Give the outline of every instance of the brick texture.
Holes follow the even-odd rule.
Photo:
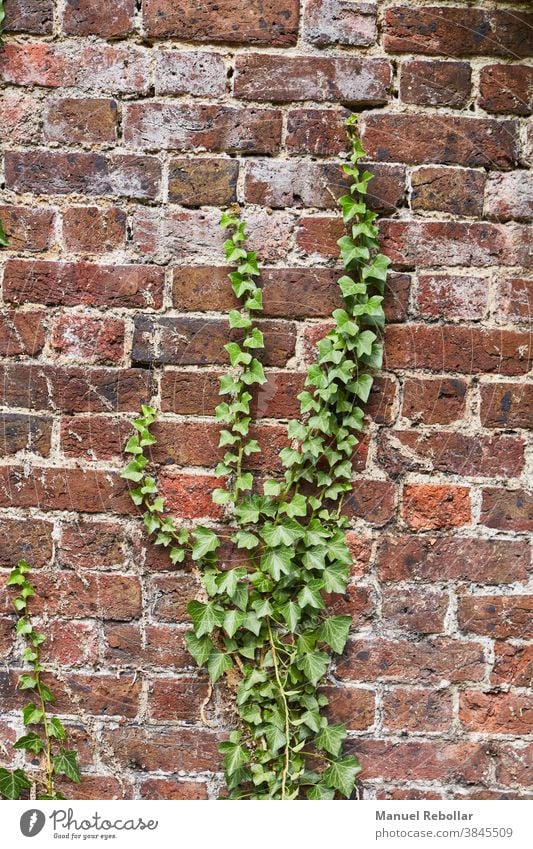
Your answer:
[[[337,239],[344,233],[334,200],[347,186],[338,165],[346,150],[343,121],[355,109],[368,155],[370,204],[378,215],[383,247],[393,261],[385,292],[385,363],[367,405],[369,428],[353,456],[354,490],[343,506],[353,560],[349,590],[331,609],[354,618],[354,631],[325,688],[330,719],[348,724],[349,746],[362,760],[361,791],[367,799],[530,799],[533,652],[530,539],[533,530],[531,332],[531,141],[526,122],[533,109],[529,4],[419,0],[382,4],[368,0],[168,0],[5,0],[5,43],[0,52],[3,193],[0,214],[10,245],[0,250],[0,583],[20,556],[33,563],[38,594],[34,609],[47,623],[46,662],[59,673],[58,707],[81,750],[84,777],[77,798],[216,799],[222,784],[217,746],[233,722],[222,686],[201,713],[208,687],[186,650],[187,602],[200,591],[192,562],[175,567],[147,541],[120,474],[122,445],[139,404],[152,402],[162,410],[156,453],[162,489],[177,520],[219,522],[222,512],[210,501],[219,450],[214,412],[229,331],[224,313],[235,305],[227,279],[218,220],[221,206],[246,204],[251,243],[262,263],[266,380],[253,402],[262,457],[251,459],[260,473],[278,470],[286,420],[296,416],[307,365],[338,301]],[[4,592],[0,618],[0,758],[9,764],[22,699],[14,686],[20,661],[13,637],[13,618]],[[81,708],[73,720],[70,698]]]

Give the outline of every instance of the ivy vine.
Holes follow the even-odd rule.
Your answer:
[[[43,682],[42,675],[44,669],[41,663],[40,649],[47,636],[34,628],[29,609],[29,601],[35,594],[35,590],[28,577],[32,569],[22,559],[11,572],[6,586],[16,588],[17,594],[12,603],[17,614],[16,634],[26,642],[21,659],[31,665],[31,673],[24,673],[19,676],[18,689],[33,693],[34,701],[29,702],[22,710],[22,716],[27,732],[18,738],[14,745],[15,750],[22,750],[41,759],[41,770],[35,774],[19,768],[11,770],[0,768],[0,796],[11,800],[19,798],[24,791],[30,791],[35,787],[38,800],[64,799],[63,794],[54,786],[57,775],[63,775],[75,783],[79,783],[81,779],[76,751],[66,748],[67,733],[59,718],[48,714],[49,706],[55,699],[50,687]]]
[[[136,484],[130,496],[144,514],[144,526],[156,545],[166,546],[175,565],[190,556],[199,568],[205,595],[187,606],[194,627],[185,635],[189,652],[214,683],[225,674],[234,690],[240,725],[221,746],[228,794],[230,799],[330,799],[351,796],[360,767],[357,757],[342,752],[347,730],[343,724],[329,722],[323,711],[329,701],[321,690],[333,656],[344,651],[352,617],[328,615],[324,595],[345,593],[349,579],[351,558],[345,538],[348,521],[341,508],[352,487],[352,455],[363,426],[363,408],[373,384],[372,371],[382,366],[382,346],[376,333],[384,327],[383,294],[389,259],[379,252],[376,216],[364,203],[371,174],[358,168],[364,153],[353,116],[346,121],[351,150],[349,162],[342,166],[351,183],[349,192],[338,200],[344,220],[352,230],[338,241],[345,272],[337,282],[345,305],[333,312],[334,326],[319,343],[317,359],[308,369],[305,390],[298,396],[302,417],[288,422],[289,445],[279,453],[285,471],[281,477],[258,481],[247,467],[247,459],[261,448],[249,435],[253,389],[266,380],[258,354],[264,347],[263,335],[255,320],[262,310],[262,292],[256,281],[260,274],[256,254],[246,249],[246,225],[235,211],[224,212],[220,224],[229,234],[224,246],[226,259],[233,267],[228,279],[242,307],[229,313],[229,325],[242,339],[225,345],[231,367],[220,379],[221,402],[215,412],[222,426],[219,445],[227,449],[215,473],[225,479],[225,486],[213,491],[213,501],[224,508],[223,532],[204,526],[180,529],[166,510],[151,469],[150,450],[157,442],[151,430],[157,410],[145,405],[125,449],[132,457],[122,475]],[[234,568],[219,561],[220,539],[228,539],[245,554]]]
[[[0,0],[0,49],[3,44],[2,34],[4,29],[3,23],[5,18],[4,4],[3,0]],[[6,247],[8,244],[8,240],[2,223],[0,220],[0,247]]]

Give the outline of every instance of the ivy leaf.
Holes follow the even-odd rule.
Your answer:
[[[208,660],[207,666],[211,682],[214,683],[227,671],[233,667],[233,662],[231,658],[228,654],[217,651],[213,651]]]
[[[270,751],[275,755],[281,748],[285,746],[286,738],[284,733],[279,728],[274,725],[269,725],[265,727],[264,732]]]
[[[330,725],[328,724],[321,729],[316,739],[316,745],[323,750],[331,754],[335,757],[338,757],[342,749],[343,742],[347,735],[347,728],[342,724],[336,724]]]
[[[261,568],[270,574],[274,581],[279,581],[281,574],[289,574],[291,570],[291,566],[293,549],[286,547],[279,547],[270,549],[261,559]]]
[[[32,676],[28,674],[23,674],[19,676],[18,688],[21,690],[30,689],[34,689],[37,687],[37,683],[36,679]]]
[[[222,618],[220,609],[216,607],[214,602],[208,602],[207,604],[194,600],[187,605],[187,609],[194,624],[197,638],[210,633],[218,626],[222,624]]]
[[[229,775],[234,773],[250,761],[250,757],[247,751],[240,743],[228,742],[224,742],[219,745],[219,750],[224,756],[224,766]]]
[[[298,603],[302,609],[307,606],[317,609],[323,609],[325,604],[320,591],[324,585],[322,581],[311,581],[301,589],[297,597]]]
[[[350,755],[340,760],[331,764],[324,774],[324,782],[331,787],[335,788],[347,798],[351,795],[355,783],[355,779],[361,770],[358,759],[354,755]]]
[[[303,528],[296,522],[290,523],[288,522],[283,525],[266,524],[261,531],[261,535],[268,546],[275,547],[280,545],[291,546],[305,535]]]
[[[44,742],[38,734],[34,732],[29,732],[28,734],[21,737],[17,740],[13,747],[16,749],[21,749],[29,751],[35,754],[38,754],[44,750],[45,746]]]
[[[231,639],[244,622],[245,615],[241,610],[230,609],[224,614],[223,628]]]
[[[250,550],[256,547],[259,543],[258,537],[251,533],[246,531],[241,530],[236,533],[231,539],[236,543],[238,548]]]
[[[201,667],[205,665],[214,648],[212,641],[206,636],[198,638],[194,632],[188,631],[185,635],[185,642],[189,652],[199,666]]]
[[[351,616],[333,616],[324,621],[319,630],[319,640],[325,642],[337,653],[342,653],[345,647],[352,621]]]
[[[325,674],[330,662],[330,657],[326,653],[319,651],[312,651],[301,656],[297,662],[298,668],[302,670],[310,682],[315,686]]]
[[[307,800],[333,800],[335,793],[334,789],[328,788],[324,784],[320,783],[311,787],[307,792]]]
[[[348,583],[348,568],[343,564],[333,564],[327,567],[322,574],[325,589],[327,593],[337,593],[344,594]]]
[[[284,619],[290,632],[294,633],[301,618],[301,608],[294,602],[290,601],[283,605],[279,608],[280,612]]]
[[[216,550],[220,544],[218,537],[213,531],[200,525],[192,534],[194,541],[192,549],[192,559],[196,561],[204,558],[207,554]]]
[[[22,710],[24,725],[37,724],[40,722],[43,716],[43,710],[39,708],[33,703],[28,703]]]
[[[48,721],[49,729],[49,734],[53,737],[60,740],[65,739],[66,735],[66,731],[64,727],[58,717],[54,716]]]
[[[81,777],[77,760],[77,755],[75,751],[60,748],[60,753],[53,758],[54,773],[66,775],[69,779],[75,783],[80,783]]]
[[[20,794],[22,790],[31,789],[31,783],[23,770],[17,769],[10,771],[0,767],[0,794],[9,800],[15,800],[20,798]]]

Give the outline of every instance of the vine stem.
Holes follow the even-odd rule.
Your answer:
[[[41,687],[40,671],[35,671],[35,677],[37,686],[36,688],[39,695],[40,702],[43,713],[43,726],[46,743],[45,757],[46,761],[47,777],[47,794],[52,797],[53,793],[53,778],[51,752],[51,742],[46,712],[46,706]],[[39,664],[39,658],[35,663]]]
[[[276,651],[271,628],[270,621],[266,622],[268,627],[269,640],[272,652],[275,675],[284,708],[285,718],[285,732],[286,738],[284,764],[284,768],[282,774],[282,801],[286,796],[286,781],[289,767],[290,747],[289,710],[285,693],[280,677]]]

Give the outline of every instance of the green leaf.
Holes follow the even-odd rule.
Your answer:
[[[58,717],[55,716],[48,720],[49,732],[50,736],[61,740],[66,738],[66,731],[64,727]]]
[[[226,612],[224,616],[223,627],[230,638],[232,638],[244,622],[245,614],[239,610],[231,609]]]
[[[243,549],[251,550],[259,545],[259,538],[250,532],[241,530],[236,533],[231,539],[236,543],[238,548]]]
[[[335,793],[334,789],[326,787],[324,784],[320,783],[311,787],[307,792],[307,800],[333,800]]]
[[[265,495],[274,497],[280,495],[282,487],[280,483],[276,481],[272,480],[268,480],[264,482],[263,487]]]
[[[201,667],[205,665],[214,648],[212,641],[206,636],[198,638],[194,632],[188,631],[185,635],[185,642],[189,652],[199,666]]]
[[[75,751],[65,749],[61,747],[59,755],[56,755],[53,759],[54,772],[57,774],[65,774],[69,779],[75,783],[80,783],[81,777],[77,760],[77,755]]]
[[[361,770],[359,762],[355,756],[350,755],[340,760],[331,764],[324,774],[324,782],[328,785],[336,789],[348,798],[352,793],[354,786],[356,777]]]
[[[301,608],[294,602],[290,601],[283,605],[279,609],[281,614],[287,624],[288,629],[293,633],[295,632],[301,617]]]
[[[322,578],[324,582],[324,587],[327,593],[337,593],[344,594],[349,579],[347,566],[343,564],[334,564],[327,567],[322,574]]]
[[[302,609],[307,606],[317,609],[323,609],[325,604],[320,591],[324,585],[322,581],[310,581],[309,584],[305,585],[299,593],[297,597],[298,603]]]
[[[285,547],[271,548],[261,559],[261,568],[270,574],[274,581],[279,581],[281,574],[289,574],[291,570],[292,557],[294,552],[292,548]]]
[[[32,676],[28,674],[23,674],[19,676],[18,688],[22,690],[29,689],[34,689],[37,687],[37,683],[36,679]]]
[[[196,561],[204,558],[207,554],[216,550],[220,544],[218,537],[213,531],[200,525],[192,534],[194,541],[192,549],[192,559]]]
[[[241,744],[232,742],[226,742],[219,745],[219,750],[224,756],[224,766],[229,775],[232,774],[250,761],[250,757],[247,751]]]
[[[233,661],[229,655],[215,650],[211,654],[208,660],[207,666],[211,682],[214,683],[227,671],[233,667]]]
[[[215,602],[208,602],[207,604],[194,600],[187,605],[187,609],[195,626],[196,635],[199,637],[210,633],[218,626],[222,625],[222,617],[221,610],[215,606]]]
[[[30,781],[22,769],[17,769],[10,771],[0,767],[0,794],[9,800],[14,800],[19,799],[21,791],[26,789],[30,789],[31,785]]]
[[[342,749],[343,742],[347,735],[347,728],[342,724],[336,724],[330,725],[328,724],[321,729],[316,739],[316,745],[323,750],[331,754],[335,757],[338,757]]]
[[[270,752],[275,755],[281,749],[285,746],[286,738],[284,733],[277,727],[273,725],[269,725],[265,727],[263,734],[266,738]]]
[[[342,653],[345,647],[352,621],[351,616],[333,616],[324,621],[319,630],[319,640],[325,642],[337,653]]]
[[[44,750],[45,746],[44,742],[38,734],[34,732],[31,732],[19,738],[14,745],[14,749],[21,749],[29,751],[35,754],[38,754]]]
[[[37,724],[40,722],[44,714],[43,710],[39,708],[33,703],[28,703],[22,710],[24,725]]]
[[[276,525],[269,523],[265,525],[261,531],[261,535],[268,546],[274,547],[280,545],[291,546],[304,536],[304,530],[297,522],[285,522],[285,524]]]
[[[326,653],[319,651],[313,651],[302,655],[297,662],[298,668],[302,670],[310,682],[315,686],[325,674],[330,662],[330,657]]]

